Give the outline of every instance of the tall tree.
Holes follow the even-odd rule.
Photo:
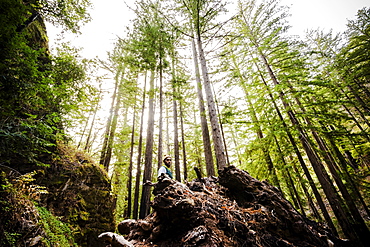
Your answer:
[[[283,19],[286,15],[283,11],[281,15],[277,11],[273,12],[276,7],[275,0],[266,4],[258,6],[259,13],[269,13],[265,18],[258,22],[254,22],[258,17],[250,17],[250,11],[247,15],[246,9],[240,5],[241,13],[245,30],[245,33],[253,46],[256,53],[265,69],[270,80],[277,89],[277,92],[284,108],[289,118],[291,123],[296,129],[299,135],[299,139],[304,150],[327,197],[331,207],[338,220],[340,225],[347,236],[355,242],[364,245],[368,234],[363,234],[369,230],[365,227],[361,227],[357,224],[352,222],[353,215],[348,215],[343,205],[342,199],[338,194],[326,171],[320,158],[314,149],[313,144],[296,115],[291,103],[288,103],[289,99],[280,86],[279,74],[284,73],[284,69],[278,70],[278,65],[274,62],[278,60],[274,53],[278,53],[283,54],[283,50],[287,55],[287,61],[293,61],[297,53],[287,52],[287,42],[280,38],[280,34],[285,30],[283,25]],[[251,10],[255,7],[253,5],[249,5]],[[261,31],[264,26],[269,28]],[[271,50],[275,51],[273,54]]]
[[[195,70],[195,74],[197,89],[198,103],[199,111],[201,122],[202,134],[204,150],[204,153],[206,165],[207,176],[215,176],[213,157],[212,153],[211,144],[206,113],[204,105],[204,100],[202,91],[202,87],[198,60],[198,54],[196,50],[195,41],[193,37],[191,40],[192,45],[193,57],[193,58]]]
[[[150,87],[148,94],[149,95],[148,106],[148,115],[147,132],[145,150],[144,168],[143,181],[143,185],[148,181],[152,181],[152,164],[154,136],[154,92],[154,88],[155,72],[151,70],[150,83],[149,81]],[[141,198],[139,218],[143,218],[149,214],[150,186],[146,186],[144,185],[142,190],[142,194]]]
[[[211,27],[211,23],[220,12],[224,10],[224,4],[218,1],[187,0],[188,1],[183,1],[185,7],[189,15],[191,27],[195,34],[195,39],[201,67],[204,88],[206,95],[208,107],[208,111],[211,127],[214,147],[218,169],[221,169],[227,165],[221,131],[215,102],[210,81],[207,63],[203,46],[204,46],[202,37],[208,29],[216,28],[221,24]]]
[[[143,132],[144,116],[145,110],[146,88],[147,76],[145,73],[144,84],[144,88],[142,100],[141,114],[140,119],[139,141],[138,144],[137,158],[136,167],[137,165],[136,173],[135,188],[134,197],[133,218],[137,220],[139,213],[139,204],[140,188],[141,170],[142,172],[141,165],[142,150],[143,134],[142,136]]]

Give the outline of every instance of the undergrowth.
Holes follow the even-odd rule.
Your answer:
[[[44,207],[37,207],[40,217],[40,224],[42,225],[47,237],[43,241],[48,247],[59,246],[61,247],[78,246],[74,241],[73,235],[69,224],[61,222]]]

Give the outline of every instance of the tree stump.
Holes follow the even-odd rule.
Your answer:
[[[255,246],[318,246],[322,247],[331,246],[351,246],[349,242],[336,238],[325,225],[314,222],[301,215],[282,195],[279,190],[266,182],[262,182],[252,177],[245,171],[230,166],[219,172],[219,178],[208,178],[196,179],[186,185],[165,177],[160,177],[158,183],[154,185],[153,193],[155,197],[151,204],[153,212],[143,220],[127,220],[120,223],[118,229],[125,239],[135,246]]]

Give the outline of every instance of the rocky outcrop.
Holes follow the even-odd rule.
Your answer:
[[[12,168],[0,167],[0,242],[0,246],[76,246],[95,247],[106,246],[97,239],[100,232],[112,231],[116,228],[113,214],[115,205],[115,197],[111,195],[110,184],[106,172],[84,155],[60,144],[58,154],[49,167],[40,168],[34,172],[22,175]]]
[[[74,237],[79,246],[104,246],[97,240],[97,235],[103,231],[112,231],[115,227],[114,217],[113,212],[114,212],[115,200],[111,192],[111,188],[108,176],[104,170],[99,166],[91,162],[89,158],[82,153],[77,152],[71,156],[65,153],[40,175],[37,178],[37,183],[42,186],[45,186],[49,193],[42,196],[39,202],[51,211],[53,215],[58,216],[61,220],[69,223],[75,230]]]

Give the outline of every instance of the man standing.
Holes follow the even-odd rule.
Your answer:
[[[158,173],[158,178],[163,172],[163,174],[167,174],[172,180],[173,178],[173,176],[171,170],[170,172],[170,167],[172,162],[172,158],[168,155],[167,154],[163,160],[163,165],[159,168]]]

